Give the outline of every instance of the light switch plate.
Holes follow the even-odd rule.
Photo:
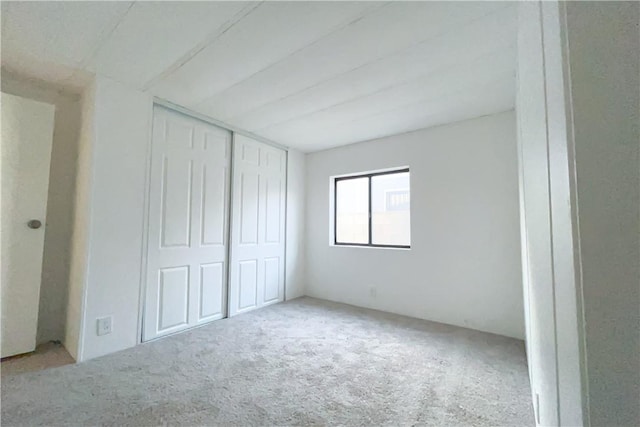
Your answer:
[[[97,335],[100,336],[110,334],[112,331],[112,318],[113,317],[109,316],[108,317],[98,318],[97,321]]]

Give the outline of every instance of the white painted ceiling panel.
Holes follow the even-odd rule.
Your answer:
[[[310,131],[313,132],[345,123],[376,115],[382,112],[401,108],[408,105],[413,105],[431,100],[442,100],[453,91],[472,90],[476,87],[482,86],[503,76],[513,63],[515,56],[515,48],[509,56],[502,52],[481,56],[475,60],[440,70],[435,73],[365,96],[279,124],[262,129],[257,132],[280,139]]]
[[[393,118],[393,123],[398,122],[398,117],[394,114],[399,111],[407,111],[412,112],[415,108],[420,112],[426,111],[433,114],[445,109],[444,105],[452,99],[468,99],[467,94],[472,93],[478,89],[493,85],[503,87],[501,82],[506,82],[506,88],[510,87],[515,78],[512,72],[496,74],[484,67],[482,71],[470,78],[456,79],[465,73],[464,69],[453,70],[451,80],[447,74],[438,75],[433,84],[426,84],[424,88],[418,89],[418,84],[396,89],[399,93],[396,99],[393,95],[375,94],[369,98],[361,99],[324,111],[306,117],[269,129],[265,129],[259,132],[263,136],[281,141],[289,141],[301,134],[301,130],[312,135],[320,133],[331,133],[343,126],[350,127],[355,123],[373,118],[388,120]],[[409,93],[412,88],[419,90],[420,94],[414,96]],[[367,101],[371,101],[372,107],[365,106]],[[438,86],[438,80],[443,84]],[[408,128],[404,131],[413,130]]]
[[[281,142],[297,148],[306,152],[311,152],[357,142],[369,140],[439,125],[473,118],[508,110],[513,108],[513,97],[512,93],[515,80],[514,75],[508,74],[485,86],[450,94],[445,98],[432,100],[422,103],[415,104],[330,128],[325,128],[319,133],[314,129],[309,129],[303,137],[293,134],[286,136],[278,137]],[[263,136],[274,138],[279,136],[266,134]]]
[[[222,32],[227,25],[247,7],[257,3],[235,2],[180,2],[168,1],[166,2],[137,2],[128,12],[106,42],[101,46],[89,65],[89,69],[120,81],[124,81],[141,88],[148,82],[168,68],[200,43]]]
[[[266,103],[307,88],[341,73],[349,71],[368,63],[436,36],[506,5],[492,2],[395,2],[386,5],[356,22],[304,49],[245,81],[231,87],[200,104],[188,104],[193,108],[202,113],[218,117],[223,120],[253,109]]]
[[[245,114],[227,119],[229,123],[252,132],[271,127],[304,115],[357,98],[381,91],[420,77],[493,53],[500,57],[500,52],[505,51],[504,57],[513,60],[506,51],[515,44],[515,32],[516,28],[515,7],[506,7],[494,13],[476,20],[468,25],[424,42],[410,49],[383,58],[304,90],[278,100],[266,104]],[[514,69],[514,63],[502,63],[508,69]],[[486,31],[493,27],[495,31]],[[499,73],[505,69],[496,69]]]
[[[2,64],[13,70],[47,80],[59,81],[71,77],[74,68],[81,68],[96,47],[113,29],[119,20],[130,7],[132,2],[2,2],[3,19],[2,34]]]
[[[507,110],[514,107],[515,76],[516,6],[505,2],[354,2],[171,2],[2,2],[2,67],[17,73],[71,86],[83,85],[89,72],[97,72],[198,112],[281,143],[307,151],[317,150]]]
[[[369,9],[380,5],[364,2],[266,2],[261,4],[242,20],[222,35],[183,66],[151,88],[154,94],[186,106],[193,105],[258,72],[329,33],[359,17]]]

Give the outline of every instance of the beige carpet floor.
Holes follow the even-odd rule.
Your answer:
[[[59,343],[50,342],[39,345],[33,353],[11,357],[3,360],[0,366],[0,372],[2,377],[21,373],[32,372],[55,367],[63,366],[69,364],[75,363],[75,361],[69,354],[65,348]]]
[[[515,426],[534,425],[523,342],[490,334],[308,298],[301,298],[221,321],[193,330],[80,364],[2,376],[2,426],[35,425],[133,425],[227,425],[250,426],[292,425],[399,426],[430,425]]]

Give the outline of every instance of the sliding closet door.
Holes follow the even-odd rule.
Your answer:
[[[154,109],[152,152],[149,191],[149,220],[145,306],[143,330],[144,341],[225,317],[226,307],[228,213],[231,136],[231,132],[157,106]]]
[[[284,300],[285,212],[286,152],[243,136],[235,134],[234,139],[232,212],[230,281],[229,286],[229,315],[233,315]]]

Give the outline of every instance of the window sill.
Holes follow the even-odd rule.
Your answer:
[[[345,248],[352,248],[371,249],[394,250],[406,251],[410,251],[412,247],[404,247],[382,246],[359,245],[341,244],[334,244],[332,243],[328,246],[332,247]]]

